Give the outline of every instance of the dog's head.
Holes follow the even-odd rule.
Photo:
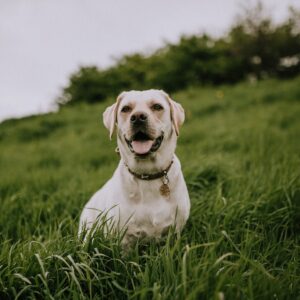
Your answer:
[[[184,123],[184,111],[181,105],[170,98],[165,92],[158,90],[147,90],[145,91],[133,91],[121,93],[118,97],[116,103],[106,109],[103,115],[104,124],[110,133],[110,139],[117,126],[118,144],[121,155],[131,165],[137,162],[153,161],[160,157],[163,159],[173,155],[175,150],[177,137],[179,133],[179,127]]]

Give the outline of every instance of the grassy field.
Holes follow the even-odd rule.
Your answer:
[[[93,242],[82,245],[77,238],[79,216],[85,202],[111,175],[119,160],[114,151],[116,142],[109,142],[108,133],[102,124],[102,112],[109,102],[92,106],[85,105],[61,109],[59,113],[8,121],[0,125],[0,299],[221,299],[300,299],[300,77],[287,81],[268,80],[254,84],[244,83],[234,86],[225,86],[214,88],[195,87],[173,95],[186,109],[187,120],[182,129],[178,143],[177,154],[181,160],[192,203],[190,218],[180,238],[169,232],[168,237],[159,244],[153,243],[135,248],[128,257],[122,257],[119,238],[99,233]]]

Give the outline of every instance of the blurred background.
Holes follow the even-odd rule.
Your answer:
[[[171,93],[190,86],[201,85],[216,85],[244,80],[254,81],[262,78],[273,77],[285,78],[297,75],[300,71],[300,29],[299,12],[300,4],[298,0],[279,0],[245,1],[241,0],[181,1],[168,0],[147,2],[138,0],[118,1],[96,1],[62,0],[44,1],[0,0],[0,120],[56,110],[57,103],[100,102],[111,96],[116,96],[121,90],[156,88],[161,88]]]

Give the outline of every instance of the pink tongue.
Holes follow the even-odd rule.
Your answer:
[[[135,153],[140,154],[145,154],[150,151],[150,150],[152,146],[154,141],[150,140],[146,140],[148,141],[132,141],[132,146]]]

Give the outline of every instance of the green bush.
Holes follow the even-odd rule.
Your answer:
[[[220,38],[213,38],[205,34],[201,35],[183,36],[177,44],[168,44],[150,55],[138,54],[126,55],[117,61],[114,66],[106,69],[100,69],[94,66],[82,67],[71,76],[68,84],[63,90],[59,103],[72,103],[85,102],[92,103],[104,101],[108,97],[115,96],[124,90],[137,89],[157,88],[172,92],[191,86],[202,84],[214,84],[233,83],[249,77],[255,80],[269,76],[286,77],[294,76],[300,73],[300,13],[291,7],[289,18],[281,24],[275,25],[269,17],[265,16],[263,7],[259,4],[253,9],[247,10],[226,35]]]

